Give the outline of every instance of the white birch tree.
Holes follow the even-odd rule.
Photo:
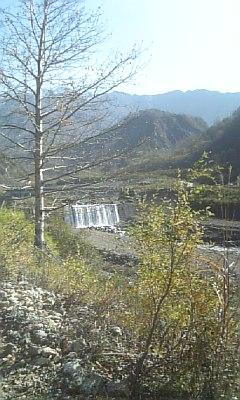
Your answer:
[[[89,160],[74,152],[75,147],[90,141],[98,135],[103,135],[102,126],[104,105],[106,94],[128,80],[134,72],[135,49],[125,56],[117,55],[102,66],[98,59],[99,50],[104,43],[104,34],[99,20],[101,11],[88,12],[83,0],[18,0],[18,7],[11,12],[5,9],[1,10],[1,23],[0,68],[1,98],[3,103],[9,102],[10,114],[3,122],[1,128],[1,136],[7,145],[4,150],[8,154],[28,166],[28,179],[34,188],[35,206],[35,246],[44,250],[44,221],[47,208],[44,201],[46,194],[54,183],[64,178],[75,176],[81,171],[104,162],[103,158]]]

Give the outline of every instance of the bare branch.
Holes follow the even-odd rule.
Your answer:
[[[0,135],[12,143],[16,146],[22,149],[23,150],[28,152],[32,152],[32,151],[28,149],[23,145],[15,140],[12,139],[6,135],[2,132],[0,132]]]
[[[67,176],[72,176],[77,173],[80,172],[87,170],[106,163],[118,158],[123,155],[125,155],[136,149],[138,147],[142,146],[145,141],[145,140],[142,141],[138,143],[138,144],[128,148],[127,150],[120,151],[111,156],[109,156],[105,158],[99,160],[94,163],[90,163],[85,165],[86,166],[77,167],[74,169],[56,177],[50,178],[45,180],[45,184],[46,183],[60,179]]]

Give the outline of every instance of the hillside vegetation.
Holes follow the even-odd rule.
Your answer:
[[[232,174],[231,179],[235,180],[240,173],[240,160],[239,156],[240,152],[240,111],[238,110],[229,117],[216,124],[197,135],[186,136],[184,140],[180,142],[177,148],[171,153],[162,154],[159,152],[151,152],[143,154],[143,160],[136,158],[130,161],[128,168],[137,171],[144,171],[149,174],[152,171],[158,171],[164,174],[164,169],[167,173],[178,168],[184,169],[189,168],[200,158],[204,151],[211,153],[211,157],[218,163],[228,166],[232,165]]]
[[[119,154],[128,161],[132,159],[132,157],[142,159],[149,153],[154,152],[159,155],[163,155],[178,147],[186,138],[197,137],[208,128],[206,124],[201,118],[192,117],[188,115],[179,115],[161,111],[154,109],[150,110],[142,110],[135,114],[131,114],[116,125],[107,133],[88,144],[84,147],[79,149],[79,155],[82,149],[88,158],[95,154],[111,157],[114,154]],[[75,148],[73,152],[78,153],[78,148]]]
[[[1,376],[1,399],[29,399],[48,400],[65,398],[72,400],[79,398],[86,399],[182,399],[211,400],[239,398],[238,315],[237,282],[227,263],[221,264],[211,257],[201,257],[197,247],[202,241],[201,219],[205,214],[191,210],[188,193],[180,180],[175,187],[177,197],[172,204],[165,200],[160,206],[143,204],[137,222],[129,229],[129,234],[136,240],[138,265],[132,269],[132,274],[112,270],[108,272],[102,269],[102,260],[84,240],[84,235],[77,235],[60,221],[48,221],[47,247],[43,253],[33,247],[33,225],[22,213],[4,209],[0,210],[0,266],[1,270],[0,289],[1,331],[0,353],[2,357],[0,368]]]

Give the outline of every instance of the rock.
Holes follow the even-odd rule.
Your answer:
[[[81,393],[86,396],[95,396],[102,393],[106,383],[106,379],[101,375],[97,373],[93,372],[88,373],[84,372],[84,373],[81,377],[77,377],[83,382],[81,382],[81,386],[79,388]]]
[[[33,320],[33,325],[32,329],[34,329],[36,331],[43,331],[44,325],[43,323],[34,323],[34,322]]]
[[[78,355],[82,353],[85,349],[86,351],[87,344],[85,339],[83,338],[82,338],[74,340],[70,345],[70,348],[71,352],[74,352],[78,354]]]
[[[9,307],[10,305],[10,301],[6,300],[0,300],[0,308],[5,309]]]
[[[13,284],[8,284],[0,283],[0,378],[1,382],[0,397],[6,393],[6,398],[18,398],[22,400],[26,393],[26,399],[34,397],[38,398],[38,394],[43,391],[52,390],[52,386],[62,379],[61,371],[62,357],[61,351],[58,347],[61,341],[63,325],[63,321],[65,309],[60,300],[61,298],[52,294],[48,291],[44,289],[34,287],[30,284],[21,283]]]
[[[79,359],[75,359],[77,360],[66,362],[63,366],[63,373],[68,375],[73,376],[81,367],[81,361]]]
[[[123,332],[122,334],[122,329],[120,327],[116,326],[112,327],[111,328],[111,333],[115,336],[122,336]]]
[[[71,352],[67,354],[67,359],[76,359],[77,357],[77,353],[73,352]]]
[[[48,366],[51,362],[52,361],[48,358],[43,356],[42,357],[38,357],[34,359],[34,364],[38,366]]]
[[[127,381],[109,381],[106,385],[106,391],[109,397],[112,397],[129,398],[130,394],[130,391],[129,386]]]
[[[8,343],[4,345],[0,348],[0,358],[3,358],[8,356],[17,351],[17,347],[13,344],[12,343]]]
[[[59,354],[57,355],[53,358],[54,363],[60,363],[62,360],[62,358]]]
[[[63,374],[65,374],[65,386],[67,391],[71,393],[79,393],[85,396],[95,396],[103,391],[106,383],[106,379],[101,375],[95,372],[85,370],[81,365],[81,361],[78,359],[71,362],[67,362],[63,367]]]
[[[9,296],[7,296],[7,292],[3,290],[0,290],[0,299],[3,300],[1,299],[5,299]]]
[[[6,355],[8,356],[2,358],[1,356],[0,361],[0,365],[2,364],[6,364],[4,365],[7,366],[5,365],[10,366],[14,364],[16,360],[15,356],[11,354]]]
[[[2,284],[0,288],[0,317],[2,344],[0,341],[0,378],[5,386],[4,393],[11,387],[11,398],[27,399],[36,394],[35,398],[46,389],[51,395],[45,398],[59,398],[69,399],[76,394],[78,398],[86,399],[98,396],[110,395],[123,396],[127,393],[127,384],[120,382],[110,382],[107,368],[101,369],[101,365],[98,361],[99,348],[118,350],[122,352],[120,347],[121,339],[125,340],[125,336],[121,328],[115,325],[111,328],[108,324],[101,330],[95,322],[99,312],[92,307],[79,305],[70,313],[66,307],[64,298],[42,289],[23,284],[6,286]],[[115,369],[113,375],[116,379],[122,376],[122,371],[118,376],[118,366],[113,365]],[[108,366],[111,368],[111,358]],[[59,390],[58,396],[56,397],[57,390]]]
[[[28,352],[29,356],[34,357],[38,355],[39,353],[40,355],[41,348],[31,343],[30,344],[28,348]]]
[[[5,282],[3,285],[4,288],[9,289],[13,289],[13,285],[9,282]]]
[[[54,357],[58,355],[58,351],[52,348],[48,347],[44,347],[41,349],[41,353],[43,357]]]
[[[20,359],[18,362],[18,367],[22,368],[23,367],[26,365],[26,359]]]
[[[27,288],[29,285],[28,281],[24,280],[22,280],[18,283],[19,287],[23,288]]]
[[[33,339],[34,343],[39,344],[46,344],[47,342],[47,337],[48,337],[47,333],[43,330],[38,330],[34,332],[33,333]]]

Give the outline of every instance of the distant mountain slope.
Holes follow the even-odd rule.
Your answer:
[[[233,168],[232,173],[233,180],[240,172],[240,109],[239,109],[233,113],[231,117],[223,119],[222,121],[209,128],[206,132],[196,138],[192,137],[185,144],[185,146],[179,146],[175,153],[174,153],[166,160],[158,160],[153,163],[150,159],[146,162],[145,169],[157,170],[158,169],[165,169],[170,167],[175,168],[189,168],[196,160],[200,158],[204,150],[211,152],[211,157],[216,160],[220,164],[231,164]]]
[[[208,130],[206,134],[209,138],[211,140],[207,147],[210,151],[211,150],[216,159],[221,163],[228,163],[232,165],[234,174],[240,174],[240,108],[229,118],[225,119],[220,123]]]
[[[126,115],[130,109],[159,109],[161,110],[179,114],[188,114],[203,118],[208,124],[212,124],[221,119],[227,117],[240,106],[240,93],[222,93],[215,91],[201,90],[197,90],[183,92],[181,91],[174,91],[162,94],[154,95],[134,95],[118,92],[111,93],[110,98],[117,104],[121,106],[117,111],[122,113],[122,115]]]
[[[141,152],[155,151],[159,154],[176,148],[183,140],[192,136],[198,136],[207,129],[207,125],[202,119],[190,116],[173,114],[166,112],[152,109],[150,110],[143,110],[133,115],[131,114],[122,121],[120,122],[119,126],[115,126],[113,130],[96,141],[91,146],[92,151],[99,154],[101,153],[106,155],[106,153],[112,154],[140,146]],[[89,150],[86,154],[90,154],[90,147]]]

